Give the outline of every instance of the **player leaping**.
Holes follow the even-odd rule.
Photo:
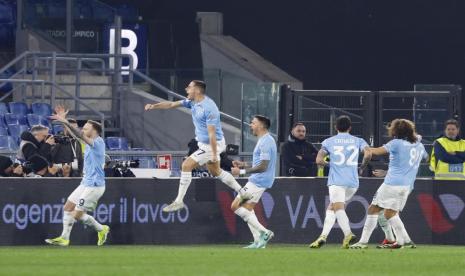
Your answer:
[[[265,228],[258,220],[254,211],[254,207],[259,201],[262,195],[265,190],[272,187],[275,176],[277,152],[276,142],[270,134],[268,130],[271,124],[268,118],[260,115],[256,115],[251,122],[250,128],[254,136],[259,138],[253,152],[253,160],[251,166],[244,162],[234,161],[232,171],[233,175],[243,175],[250,174],[249,181],[243,188],[253,196],[250,200],[245,200],[238,195],[232,204],[231,209],[248,224],[254,238],[254,242],[245,248],[264,248],[269,241],[274,236],[273,232]]]
[[[376,225],[380,211],[384,210],[384,215],[394,230],[396,237],[396,243],[385,247],[395,249],[404,247],[415,248],[415,244],[411,240],[398,213],[402,211],[409,195],[412,190],[421,160],[429,158],[416,132],[414,123],[405,119],[395,119],[391,123],[388,129],[388,135],[394,139],[381,147],[370,149],[373,155],[385,155],[389,153],[390,159],[388,171],[383,184],[378,189],[368,210],[368,214],[365,223],[360,241],[349,247],[353,249],[366,249],[369,239]]]
[[[147,104],[144,110],[159,109],[170,109],[177,108],[182,106],[191,110],[195,133],[199,149],[187,158],[182,164],[182,169],[178,194],[175,200],[169,205],[162,209],[165,212],[173,212],[184,208],[184,198],[192,179],[192,170],[199,166],[206,165],[208,170],[213,176],[217,177],[224,183],[236,191],[244,199],[250,199],[251,195],[244,190],[230,173],[223,171],[220,167],[220,153],[226,150],[226,145],[220,121],[220,113],[214,101],[205,95],[206,85],[203,81],[192,80],[186,88],[187,95],[187,99],[181,101],[169,102],[162,102],[154,104]]]
[[[322,147],[318,153],[316,161],[320,166],[328,165],[324,159],[328,155],[330,156],[328,184],[330,204],[327,209],[322,232],[318,239],[310,244],[310,248],[319,248],[326,243],[327,237],[337,218],[339,225],[344,234],[342,248],[347,249],[351,243],[355,238],[350,228],[348,216],[345,211],[345,204],[356,192],[359,186],[359,179],[358,174],[361,173],[371,159],[371,155],[368,144],[363,139],[353,136],[349,133],[351,129],[351,121],[349,117],[344,115],[337,118],[335,127],[338,134],[323,141]],[[358,167],[358,162],[359,152],[364,152],[364,157],[360,169]]]
[[[83,177],[80,185],[71,193],[66,202],[63,209],[63,230],[60,237],[44,240],[49,244],[63,246],[68,246],[71,232],[74,223],[78,220],[97,231],[98,235],[98,240],[97,245],[103,245],[107,238],[110,228],[97,222],[94,217],[86,214],[95,208],[99,199],[103,194],[105,190],[104,165],[105,161],[105,142],[100,136],[102,129],[101,125],[94,121],[87,121],[82,130],[82,132],[69,123],[66,117],[68,112],[62,105],[55,108],[56,113],[49,118],[62,123],[69,131],[74,136],[86,143],[84,158]]]

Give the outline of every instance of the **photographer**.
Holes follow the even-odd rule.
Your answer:
[[[127,161],[117,160],[112,160],[110,156],[109,155],[105,155],[105,168],[104,166],[105,177],[135,177],[134,173],[129,169],[132,168],[138,168],[139,166],[139,160],[131,160]]]
[[[51,153],[52,147],[55,143],[54,137],[49,135],[49,130],[47,127],[40,125],[34,125],[30,131],[26,131],[21,134],[20,148],[17,154],[17,159],[22,162],[28,161],[32,156],[37,155],[41,156],[50,163],[51,159]]]
[[[78,177],[82,176],[83,160],[82,148],[80,141],[73,136],[69,132],[67,128],[65,128],[64,132],[56,135],[54,137],[56,145],[52,149],[51,156],[53,164],[58,164],[62,166],[63,175],[61,176],[68,177]],[[68,119],[69,122],[73,127],[78,128],[76,120],[72,119]]]
[[[28,161],[24,162],[22,166],[23,168],[24,176],[27,177],[52,177],[56,176],[58,169],[56,166],[50,167],[48,161],[43,157],[39,155],[34,155],[30,157]]]

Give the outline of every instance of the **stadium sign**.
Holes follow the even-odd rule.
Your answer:
[[[112,230],[109,244],[198,244],[239,242],[246,243],[252,239],[247,225],[229,209],[235,194],[221,182],[210,178],[198,178],[193,180],[185,201],[187,208],[174,213],[164,213],[160,210],[176,196],[179,179],[139,179],[116,178],[107,180],[106,192],[93,213],[96,219],[111,226]],[[39,179],[16,179],[0,178],[0,245],[26,245],[43,244],[43,239],[61,233],[62,205],[66,198],[79,183],[79,179],[61,179],[57,178]],[[281,178],[276,180],[273,188],[265,192],[255,211],[260,221],[275,232],[275,242],[306,244],[320,234],[328,199],[325,179],[302,178]],[[439,244],[465,244],[465,191],[459,181],[445,181],[417,180],[415,189],[411,195],[401,216],[410,235],[416,243]],[[368,205],[382,180],[378,179],[361,179],[359,191],[347,205],[347,211],[353,231],[357,234],[361,233]],[[82,225],[76,225],[71,237],[73,244],[94,244],[96,237],[95,232],[83,229]],[[342,240],[342,231],[333,228],[328,241],[338,243]],[[376,230],[371,241],[376,242],[383,238],[382,231]],[[240,179],[241,184],[245,184],[246,179]]]

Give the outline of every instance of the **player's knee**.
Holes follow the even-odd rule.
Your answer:
[[[369,215],[373,215],[379,213],[381,210],[382,209],[375,205],[370,205],[368,209],[368,213]]]
[[[337,211],[343,209],[344,209],[345,204],[342,202],[337,202],[330,204],[332,205],[332,209],[333,211]]]
[[[215,177],[216,177],[220,176],[221,172],[221,169],[217,168],[209,168],[209,172]]]
[[[187,160],[185,160],[182,164],[182,166],[181,167],[183,172],[188,172],[193,170],[191,163]]]
[[[63,211],[67,212],[71,212],[74,211],[75,205],[75,204],[69,201],[68,201],[64,204],[63,209]]]
[[[387,220],[388,220],[395,216],[396,214],[397,216],[397,212],[393,210],[387,209],[384,211],[384,215]]]
[[[238,200],[234,200],[231,205],[231,209],[234,213],[240,206],[240,202]]]

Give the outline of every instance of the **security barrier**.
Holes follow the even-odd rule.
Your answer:
[[[228,209],[234,197],[234,193],[222,183],[214,179],[194,179],[185,200],[187,208],[175,213],[167,214],[161,211],[164,205],[174,199],[178,188],[178,179],[132,179],[116,178],[107,180],[107,188],[94,213],[96,220],[111,226],[109,244],[202,244],[225,243],[246,243],[252,239],[246,224]],[[0,183],[0,245],[42,245],[44,238],[58,236],[61,232],[62,205],[66,198],[79,183],[79,179],[61,179],[53,178],[31,179],[13,179],[1,178]],[[256,209],[256,213],[260,221],[275,232],[274,242],[303,244],[315,239],[321,231],[328,198],[325,179],[311,178],[279,178],[272,189],[266,191]],[[410,235],[415,242],[427,244],[465,244],[465,223],[464,206],[465,196],[464,181],[437,181],[422,179],[416,181],[415,187],[401,216]],[[347,205],[347,211],[354,233],[360,235],[362,230],[367,208],[382,179],[361,179],[359,191]],[[86,229],[78,222],[74,227],[71,237],[72,244],[94,244],[97,240],[93,230]],[[341,242],[343,233],[336,228],[330,233],[329,242]],[[382,230],[376,229],[371,242],[376,242],[383,239]],[[243,185],[246,179],[239,180]]]

